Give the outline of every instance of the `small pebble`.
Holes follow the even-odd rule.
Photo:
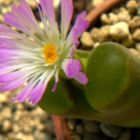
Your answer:
[[[140,53],[140,43],[136,43],[136,48]]]
[[[74,120],[68,120],[68,127],[72,130],[74,130],[76,125],[76,121]]]
[[[10,121],[9,120],[5,120],[3,123],[3,132],[7,132],[11,130],[12,130],[12,125]]]
[[[4,14],[5,14],[11,10],[12,9],[5,7],[7,8],[2,8],[1,10],[3,15]]]
[[[90,33],[86,32],[84,32],[81,38],[81,41],[83,45],[89,47],[93,47],[93,41],[91,36]]]
[[[135,16],[132,18],[133,19],[129,21],[129,24],[130,28],[135,29],[135,28],[139,28],[140,26],[140,16]]]
[[[111,23],[115,23],[119,21],[119,19],[118,15],[117,15],[113,13],[109,13],[109,18],[111,21]]]
[[[89,121],[85,121],[84,125],[85,123],[85,131],[93,133],[98,133],[100,130],[98,123]]]
[[[140,41],[140,29],[139,29],[135,30],[135,31],[132,36],[133,36],[133,39],[137,41]]]
[[[15,137],[17,139],[23,140],[26,136],[26,135],[20,132],[21,133],[17,133]]]
[[[114,126],[105,124],[101,124],[100,127],[103,133],[107,136],[112,138],[116,138],[119,137],[123,130],[121,127]]]
[[[24,108],[23,104],[18,103],[16,107],[18,110],[23,110]]]
[[[95,42],[99,41],[97,42],[102,42],[106,41],[109,37],[109,34],[110,26],[105,26],[100,29],[96,28],[94,28],[92,29],[91,34],[91,35],[93,39],[93,41],[97,41]]]
[[[84,126],[81,124],[77,124],[79,125],[76,125],[75,131],[79,134],[81,134],[81,136],[84,132]]]
[[[98,134],[88,133],[88,132],[84,134],[83,140],[108,140],[108,138],[102,135]]]
[[[80,135],[73,134],[72,136],[72,140],[81,140],[81,139]]]
[[[122,44],[126,47],[134,47],[135,45],[135,41],[133,39],[132,35],[130,33],[129,36],[122,40]]]
[[[48,120],[45,125],[46,127],[46,131],[53,135],[54,133],[54,125],[52,121],[50,120]]]
[[[140,16],[140,5],[137,11],[137,15]]]
[[[118,20],[121,21],[129,22],[131,18],[131,16],[127,10],[125,10],[121,12],[118,14]]]
[[[46,133],[45,139],[42,140],[52,140],[52,136],[51,136],[47,134]]]
[[[60,0],[54,0],[54,7],[57,8],[58,8],[60,4]]]
[[[127,23],[125,22],[119,22],[115,24],[110,27],[110,34],[112,38],[117,39],[124,38],[129,36],[129,27]]]
[[[108,25],[104,25],[106,26],[101,27],[101,32],[103,41],[107,41],[109,39],[110,35],[109,36],[110,27],[112,26]]]
[[[112,23],[110,19],[107,14],[102,14],[100,20],[101,18],[102,23],[105,24],[111,24]]]
[[[3,94],[0,94],[0,103],[6,103],[8,99],[8,98],[5,93],[1,93]]]
[[[32,8],[36,8],[36,4],[39,3],[39,0],[34,1],[32,0],[27,0],[27,1]]]
[[[131,0],[129,1],[128,1],[126,6],[128,9],[129,10],[137,9],[139,5],[137,1],[135,0]]]
[[[3,5],[7,5],[11,4],[11,0],[0,0],[0,3],[3,3]]]
[[[104,0],[92,0],[92,4],[93,6],[97,6],[102,3],[103,3]]]
[[[21,139],[24,140],[34,140],[34,139],[33,135],[23,135],[25,136]]]
[[[0,117],[6,119],[10,119],[12,114],[12,112],[10,108],[9,107],[5,107],[1,112],[0,116],[1,115]]]
[[[16,133],[20,132],[21,130],[20,126],[18,124],[14,124],[13,127],[13,132]]]
[[[139,56],[140,54],[136,49],[132,48],[128,49],[131,54],[135,56]]]
[[[130,131],[126,130],[127,131],[124,131],[118,139],[119,140],[130,140],[131,139],[131,135]]]

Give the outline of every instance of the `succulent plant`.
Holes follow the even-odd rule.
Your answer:
[[[92,120],[96,120],[107,123],[112,124],[123,126],[127,126],[131,127],[133,126],[140,127],[140,108],[139,110],[140,102],[140,62],[133,56],[129,52],[125,47],[119,44],[111,42],[101,44],[96,48],[89,52],[83,51],[77,51],[76,56],[74,57],[78,57],[83,65],[84,69],[87,74],[89,81],[86,86],[82,86],[74,81],[72,80],[67,80],[63,75],[57,89],[55,93],[52,93],[51,89],[52,85],[50,83],[42,100],[39,105],[48,112],[52,114],[74,118],[82,118]]]

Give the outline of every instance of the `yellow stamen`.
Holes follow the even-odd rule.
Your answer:
[[[50,43],[46,45],[45,45],[43,49],[43,51],[44,57],[46,62],[50,64],[53,64],[58,60],[59,56],[58,58],[58,53],[55,45]]]

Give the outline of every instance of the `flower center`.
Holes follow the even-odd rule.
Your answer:
[[[50,64],[54,64],[58,59],[59,58],[57,50],[55,45],[51,43],[48,44],[44,46],[43,51],[44,57],[46,62]]]

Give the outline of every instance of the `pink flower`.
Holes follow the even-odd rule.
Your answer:
[[[59,71],[62,69],[67,77],[71,79],[72,78],[76,80],[82,84],[87,84],[88,80],[86,75],[82,71],[81,65],[79,60],[75,60],[72,55],[76,48],[79,43],[78,39],[81,35],[87,28],[89,24],[85,18],[86,16],[86,11],[78,15],[76,21],[69,34],[68,33],[69,28],[71,19],[73,14],[73,5],[72,0],[61,0],[61,24],[60,31],[58,30],[58,26],[55,19],[55,14],[52,0],[40,0],[40,7],[38,7],[43,25],[43,30],[39,25],[30,7],[25,0],[21,0],[21,3],[18,5],[14,5],[11,12],[5,15],[4,22],[10,26],[5,25],[1,24],[0,27],[0,92],[9,91],[17,88],[21,86],[25,83],[27,83],[21,93],[13,100],[21,102],[28,101],[34,104],[38,103],[43,95],[47,87],[49,81],[53,78],[55,78],[55,82],[54,86],[52,90],[55,91],[59,80]],[[19,31],[16,31],[10,27],[14,27]]]

